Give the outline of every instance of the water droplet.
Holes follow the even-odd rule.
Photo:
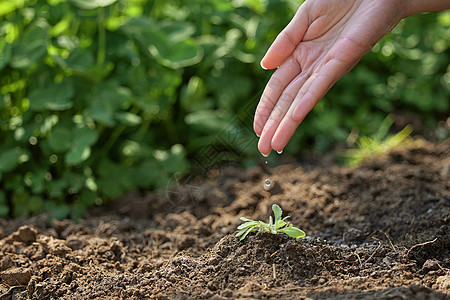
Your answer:
[[[270,179],[265,179],[264,184],[265,182],[264,186],[264,190],[266,191],[269,191],[271,188],[271,183]]]
[[[267,159],[265,162],[266,166],[268,163]]]
[[[279,151],[277,151],[278,154],[282,154],[283,152],[283,150]]]

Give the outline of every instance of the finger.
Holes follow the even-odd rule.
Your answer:
[[[299,64],[295,60],[291,58],[283,64],[276,70],[267,84],[262,95],[255,112],[254,123],[254,130],[257,135],[260,136],[264,127],[280,97],[282,93],[289,84],[301,71]]]
[[[353,68],[354,64],[351,65],[335,58],[330,60],[321,67],[317,74],[312,75],[305,84],[305,89],[298,96],[298,102],[294,106],[292,113],[292,119],[297,122],[301,122],[318,101],[324,96],[337,80]]]
[[[286,87],[272,111],[269,118],[265,124],[258,144],[258,148],[261,153],[265,155],[268,155],[272,149],[272,139],[281,121],[285,118],[286,114],[292,106],[292,104],[298,92],[301,88],[305,82],[307,78],[307,74],[304,73],[299,75]]]
[[[267,52],[261,61],[261,66],[265,69],[273,69],[279,66],[290,56],[297,46],[302,40],[304,35],[307,30],[309,21],[307,14],[307,9],[306,5],[301,5],[294,17],[288,25],[283,29],[269,48]]]
[[[321,68],[317,74],[314,74],[308,78],[298,93],[290,108],[276,130],[271,141],[271,148],[277,151],[282,151],[295,132],[296,129],[306,116],[337,80],[347,72],[347,68],[337,58],[329,61]]]

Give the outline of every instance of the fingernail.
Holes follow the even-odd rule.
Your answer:
[[[261,156],[267,157],[270,155],[268,154],[260,153],[263,155]]]
[[[260,135],[258,134],[255,135],[259,138],[260,138]]]
[[[262,69],[267,70],[269,69],[265,67],[264,67],[262,63],[263,60],[261,60],[260,65]]]

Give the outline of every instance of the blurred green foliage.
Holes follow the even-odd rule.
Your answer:
[[[18,217],[47,210],[58,218],[82,216],[88,207],[122,195],[132,189],[158,189],[189,171],[193,165],[212,166],[217,160],[218,153],[234,160],[249,161],[257,159],[256,138],[252,131],[252,114],[270,72],[260,70],[259,61],[280,30],[289,22],[299,4],[295,1],[265,0],[192,0],[188,2],[175,0],[46,0],[5,0],[0,3],[0,140],[0,216]],[[325,150],[334,143],[345,141],[353,128],[364,134],[374,133],[389,112],[411,111],[422,116],[431,127],[448,114],[450,89],[449,45],[450,41],[450,12],[421,14],[405,20],[364,58],[358,67],[340,81],[317,106],[301,126],[286,150],[294,155],[305,149]]]

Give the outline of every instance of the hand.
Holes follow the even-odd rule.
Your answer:
[[[268,69],[278,68],[269,80],[256,110],[254,121],[254,131],[260,137],[258,148],[263,155],[267,155],[273,150],[282,151],[300,123],[314,106],[326,93],[338,79],[350,71],[367,52],[398,23],[405,13],[398,1],[392,0],[342,0],[338,1],[320,0],[307,0],[299,9],[292,20],[276,39],[261,62],[262,67]]]

